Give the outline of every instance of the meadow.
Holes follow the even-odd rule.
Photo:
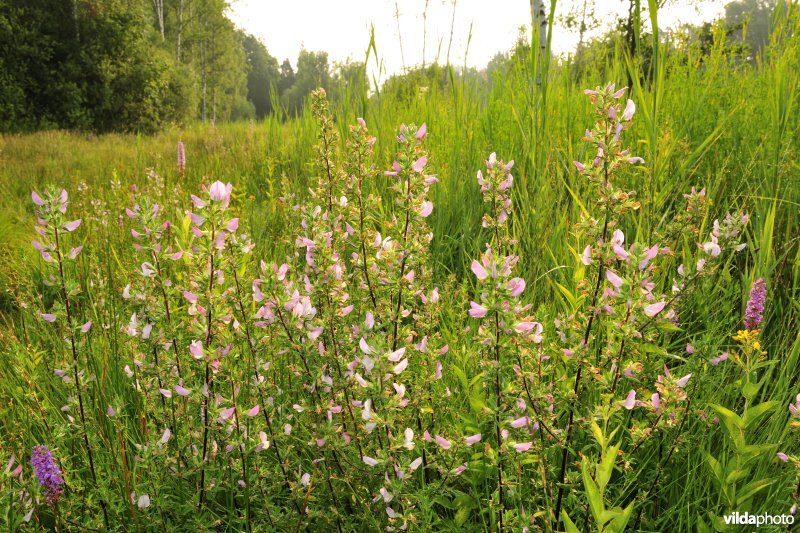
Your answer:
[[[655,35],[647,63],[627,55],[621,44],[580,65],[546,60],[525,48],[488,79],[457,77],[452,68],[433,73],[448,80],[403,93],[349,94],[332,104],[318,91],[302,115],[244,123],[196,124],[146,136],[53,131],[0,136],[0,513],[10,530],[265,531],[441,530],[586,531],[734,531],[727,514],[778,515],[785,530],[800,498],[800,120],[800,14],[794,4],[777,11],[770,44],[754,62],[731,54],[720,31],[710,49],[669,47]]]

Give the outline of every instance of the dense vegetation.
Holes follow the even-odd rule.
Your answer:
[[[758,52],[733,44],[723,24],[677,39],[637,34],[639,53],[632,55],[623,28],[596,42],[578,62],[548,62],[523,41],[484,76],[437,66],[416,70],[412,89],[396,80],[371,95],[362,84],[343,96],[321,92],[291,113],[272,109],[261,122],[202,124],[168,128],[154,136],[55,132],[3,136],[0,147],[0,432],[0,514],[11,528],[172,530],[336,530],[406,528],[413,530],[726,530],[724,516],[734,512],[791,516],[798,500],[800,378],[800,181],[797,101],[800,88],[800,11],[792,4],[775,11],[768,43]]]
[[[367,83],[355,65],[343,64],[331,69],[325,52],[302,51],[297,59],[297,73],[286,59],[280,67],[258,39],[235,28],[227,16],[227,0],[69,0],[5,0],[0,3],[0,46],[4,51],[0,59],[0,131],[23,131],[59,128],[100,132],[117,131],[152,132],[173,124],[189,123],[197,119],[211,122],[259,118],[274,111],[273,100],[282,103],[289,113],[296,114],[314,87],[333,87],[343,83]]]

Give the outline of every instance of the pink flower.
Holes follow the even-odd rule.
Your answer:
[[[479,433],[465,438],[465,441],[467,446],[471,446],[476,443],[481,441],[482,437],[483,436]]]
[[[626,409],[631,410],[635,407],[636,403],[636,392],[632,389],[628,394],[625,400],[622,405]]]
[[[436,444],[439,445],[442,449],[446,450],[450,449],[451,445],[450,441],[449,441],[443,437],[436,435],[435,440]]]
[[[55,322],[56,318],[56,314],[41,313],[40,315],[42,319],[46,321],[51,323]]]
[[[359,342],[359,346],[363,353],[368,355],[371,351],[371,349],[364,338],[362,337],[360,341]]]
[[[519,418],[511,422],[511,426],[514,428],[519,428],[523,427],[527,425],[530,419],[526,416],[523,417]]]
[[[661,407],[661,403],[660,396],[657,392],[652,394],[651,398],[651,402],[653,407],[656,412],[660,412]]]
[[[403,359],[401,362],[394,366],[392,372],[396,375],[400,374],[401,373],[407,368],[408,364],[408,359]]]
[[[514,328],[515,332],[525,335],[530,335],[532,341],[536,343],[540,343],[543,339],[542,335],[543,327],[540,323],[536,322],[525,321],[517,324]]]
[[[512,297],[519,297],[525,289],[526,285],[525,280],[521,278],[517,277],[508,281],[507,287],[510,292]]]
[[[776,454],[779,459],[784,462],[788,462],[789,458],[788,455],[782,452],[777,452],[777,454]]]
[[[38,206],[43,206],[45,202],[44,201],[36,191],[35,190],[31,192],[32,201]]]
[[[415,135],[416,139],[420,140],[424,139],[427,133],[427,128],[425,123],[423,123],[419,128],[417,131]]]
[[[573,163],[575,167],[578,172],[583,172],[585,171],[585,167],[581,162],[575,161]]]
[[[82,333],[86,333],[90,330],[92,325],[92,321],[90,320],[83,324],[80,329]]]
[[[150,498],[148,494],[143,494],[138,498],[137,503],[137,507],[141,509],[147,508],[149,507],[151,503]]]
[[[489,274],[484,267],[477,260],[473,260],[471,267],[472,272],[474,273],[479,280],[485,280]]]
[[[610,270],[606,270],[606,278],[615,288],[619,289],[623,283],[625,281],[617,275],[617,274]]]
[[[634,102],[630,99],[628,99],[625,109],[622,115],[622,119],[625,121],[630,121],[635,113],[636,107]]]
[[[584,265],[589,266],[591,263],[591,246],[587,245],[584,250],[581,256],[581,261]]]
[[[639,262],[638,266],[639,270],[644,270],[652,259],[656,257],[658,253],[659,249],[657,245],[655,245],[650,248],[646,250],[645,257],[642,261]]]
[[[232,183],[224,184],[220,181],[216,181],[210,186],[209,193],[211,200],[218,201],[222,202],[226,204],[230,199],[231,194],[232,190]]]
[[[471,301],[470,304],[471,307],[469,311],[469,316],[473,318],[482,318],[487,314],[488,310],[483,306]]]
[[[685,387],[692,375],[692,373],[690,373],[685,376],[681,378],[676,382],[676,387],[681,388]]]
[[[375,466],[379,463],[378,462],[377,460],[371,457],[365,456],[363,456],[362,461],[367,465],[371,467]]]
[[[650,318],[654,317],[662,311],[667,303],[663,302],[659,302],[646,306],[643,310],[644,314]]]
[[[250,417],[254,417],[258,415],[260,411],[260,404],[257,404],[248,411],[247,414]]]
[[[182,385],[179,384],[175,386],[175,390],[179,395],[184,397],[190,394],[190,391],[182,386]]]
[[[82,220],[78,219],[67,223],[63,226],[65,230],[65,231],[69,232],[73,231],[78,228],[81,224]]]
[[[195,340],[190,343],[189,350],[192,357],[198,360],[203,358],[203,350],[202,341]]]
[[[397,176],[402,169],[402,168],[398,161],[394,161],[392,165],[392,170],[390,171],[386,171],[383,173],[387,176]]]
[[[68,259],[74,260],[72,259],[74,259],[79,255],[83,248],[82,244],[81,246],[75,247],[70,250],[68,254]]]
[[[186,165],[185,151],[185,147],[183,141],[179,141],[177,145],[177,163],[180,174],[184,174]]]
[[[420,215],[421,217],[425,218],[427,217],[432,213],[433,209],[433,203],[429,201],[424,201],[421,206]]]
[[[530,442],[519,443],[514,445],[515,450],[519,453],[523,453],[528,451],[532,446],[533,443],[529,441]]]
[[[423,155],[422,157],[421,157],[412,164],[411,168],[414,172],[421,173],[427,163],[428,157]]]
[[[711,359],[710,359],[709,363],[713,366],[717,366],[720,362],[727,360],[729,356],[728,352],[724,352],[718,356]]]

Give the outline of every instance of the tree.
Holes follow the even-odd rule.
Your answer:
[[[725,5],[725,23],[730,38],[747,45],[749,49],[749,57],[754,58],[769,41],[771,21],[776,4],[775,0],[736,0]]]
[[[262,118],[273,111],[272,107],[271,90],[277,89],[280,78],[277,60],[269,54],[262,42],[252,35],[242,33],[241,36],[249,69],[247,77],[247,99],[254,105],[256,117]]]
[[[297,115],[302,111],[306,99],[313,89],[320,88],[330,89],[330,75],[328,65],[327,52],[313,52],[301,50],[299,54],[297,72],[293,83],[282,95],[283,104],[290,114]]]

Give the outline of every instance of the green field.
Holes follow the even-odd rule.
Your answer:
[[[651,38],[647,60],[630,57],[620,42],[582,64],[547,61],[523,45],[491,77],[461,76],[453,67],[434,67],[408,91],[339,92],[330,103],[317,93],[297,118],[273,114],[260,121],[174,126],[152,135],[45,132],[0,135],[0,514],[10,530],[363,531],[377,530],[740,531],[723,519],[728,514],[790,515],[800,498],[800,107],[800,12],[794,2],[776,10],[770,44],[751,62],[730,51],[721,32],[707,50]],[[29,462],[34,445],[48,446],[65,483],[48,489]],[[763,321],[753,319],[758,310],[751,288],[758,278],[767,282]],[[185,144],[185,171],[177,165],[177,143]],[[635,103],[635,115],[624,115],[628,98]]]

